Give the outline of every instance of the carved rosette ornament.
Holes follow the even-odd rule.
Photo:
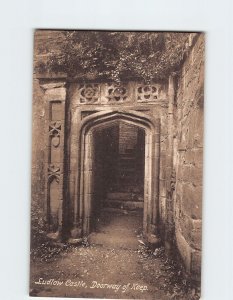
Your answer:
[[[98,102],[100,94],[99,87],[99,85],[97,84],[81,84],[79,87],[79,99],[80,103],[87,104],[92,104]]]
[[[108,88],[107,94],[107,98],[109,102],[123,102],[127,100],[128,98],[128,92],[126,88],[127,87],[122,86],[118,86],[110,85]]]
[[[158,98],[158,90],[156,86],[152,85],[139,85],[137,88],[137,101],[140,102],[145,102],[156,101]]]

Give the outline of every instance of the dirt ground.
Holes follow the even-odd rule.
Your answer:
[[[113,299],[143,299],[166,300],[174,299],[181,300],[195,300],[200,298],[200,290],[191,284],[182,276],[181,268],[171,260],[167,258],[163,248],[152,250],[147,248],[144,244],[140,234],[141,230],[140,223],[141,217],[136,213],[129,213],[125,212],[121,213],[105,212],[105,216],[99,220],[96,231],[92,233],[88,239],[78,246],[72,246],[62,245],[52,246],[44,245],[45,252],[41,249],[32,253],[30,293],[31,296],[92,298]]]

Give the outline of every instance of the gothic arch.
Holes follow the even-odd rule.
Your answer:
[[[145,165],[144,188],[144,204],[143,227],[143,231],[145,236],[156,231],[158,219],[159,195],[159,139],[160,141],[159,134],[160,124],[159,119],[155,119],[143,113],[130,110],[111,110],[107,111],[101,111],[88,116],[81,122],[81,127],[79,139],[80,143],[79,156],[78,160],[79,164],[79,173],[77,177],[78,192],[75,200],[74,215],[75,224],[81,225],[82,235],[88,235],[90,231],[91,205],[91,200],[93,195],[92,184],[93,171],[92,167],[93,159],[93,131],[103,126],[108,126],[118,121],[123,121],[138,127],[145,131]]]

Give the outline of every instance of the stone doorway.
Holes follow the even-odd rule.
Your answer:
[[[99,232],[105,232],[105,228],[112,231],[118,241],[119,237],[117,233],[130,234],[134,232],[142,233],[143,214],[144,184],[145,150],[145,131],[137,126],[118,120],[113,123],[105,124],[93,130],[93,147],[92,168],[93,192],[90,217],[90,232],[94,231]],[[124,225],[127,219],[127,227],[132,227],[128,232]]]
[[[89,235],[95,227],[102,208],[108,209],[109,208],[122,209],[126,211],[133,210],[138,210],[141,214],[143,234],[146,238],[149,233],[156,233],[158,218],[158,202],[159,158],[159,123],[155,121],[152,123],[149,117],[137,112],[123,112],[115,111],[108,113],[101,112],[88,117],[84,120],[81,133],[80,177],[80,185],[79,196],[77,200],[78,206],[78,212],[77,217],[81,226],[83,236]]]

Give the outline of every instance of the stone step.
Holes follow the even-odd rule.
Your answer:
[[[123,162],[135,163],[136,162],[136,158],[134,157],[121,157],[118,159],[118,163],[119,162],[125,163]]]
[[[135,164],[136,160],[137,159],[130,158],[132,159],[126,158],[122,159],[120,159],[118,160],[119,164]]]
[[[138,193],[142,192],[142,187],[141,189],[138,185],[134,184],[127,184],[124,182],[121,184],[117,185],[113,187],[112,192],[129,193],[134,193],[138,194]]]
[[[119,209],[128,210],[143,209],[143,201],[134,201],[110,200],[109,199],[105,201],[103,205],[104,205],[105,208],[115,208]]]
[[[120,187],[123,185],[124,186],[136,186],[136,181],[131,178],[131,176],[121,176],[118,180],[119,185],[117,186]],[[128,191],[131,192],[131,190]]]
[[[107,198],[103,201],[108,202],[109,202],[113,201],[125,203],[128,202],[143,202],[143,196],[139,195],[137,195],[135,194],[132,198],[126,199],[111,199]]]
[[[129,174],[123,174],[120,176],[119,174],[118,181],[118,182],[121,187],[122,183],[124,186],[125,184],[134,186],[137,185],[137,180],[135,178],[131,178],[133,177]]]
[[[113,200],[117,199],[121,200],[128,199],[132,199],[132,193],[128,192],[111,192],[107,193],[107,199]]]
[[[123,178],[119,178],[118,183],[118,185],[116,189],[114,190],[117,191],[122,192],[121,187],[124,187],[124,192],[131,192],[135,190],[136,190],[136,191],[137,193],[137,189],[136,189],[137,185],[135,181],[130,178],[122,177]]]
[[[136,186],[136,184],[135,180],[134,180],[129,176],[121,176],[118,180],[118,187],[121,187],[122,185],[127,186]],[[131,192],[131,190],[130,190],[127,192]]]
[[[119,174],[117,180],[118,178],[118,183],[119,181],[122,185],[123,182],[123,185],[125,181],[130,182],[132,182],[132,185],[135,185],[137,181],[137,179],[132,176],[132,173],[125,173],[127,172]]]
[[[114,190],[116,191],[123,192],[121,191],[126,192],[130,192],[134,191],[139,192],[141,191],[138,191],[136,182],[128,178],[126,178],[122,177],[122,178],[118,180],[118,184],[119,183],[116,189]],[[124,190],[120,189],[123,187],[124,187]]]
[[[123,153],[125,154],[120,154],[119,157],[119,159],[134,159],[135,160],[136,159],[136,155],[132,153]]]
[[[117,214],[122,215],[136,215],[141,214],[142,209],[132,210],[125,210],[120,208],[104,207],[103,207],[101,211],[105,214],[109,213],[113,213],[117,215]]]
[[[127,154],[125,155],[120,155],[119,157],[119,161],[135,161],[136,159],[136,157],[132,155]]]
[[[126,167],[128,168],[123,168],[119,169],[119,173],[125,173],[123,172],[127,173],[125,172],[132,174],[130,173],[135,173],[135,168],[131,167]]]
[[[120,167],[118,168],[134,168],[135,170],[135,161],[129,161],[131,162],[127,161],[122,161],[124,162],[119,162],[118,166]]]
[[[119,167],[119,172],[126,171],[124,170],[128,171],[132,171],[131,170],[135,172],[136,172],[136,169],[134,164],[120,164]]]
[[[125,153],[130,154],[135,153],[135,149],[131,149],[127,148],[129,149],[125,149]]]
[[[128,175],[132,175],[132,173],[135,173],[135,168],[129,167],[125,168],[123,168],[119,170],[119,174],[120,176],[123,174],[129,173],[126,175],[130,174]]]

